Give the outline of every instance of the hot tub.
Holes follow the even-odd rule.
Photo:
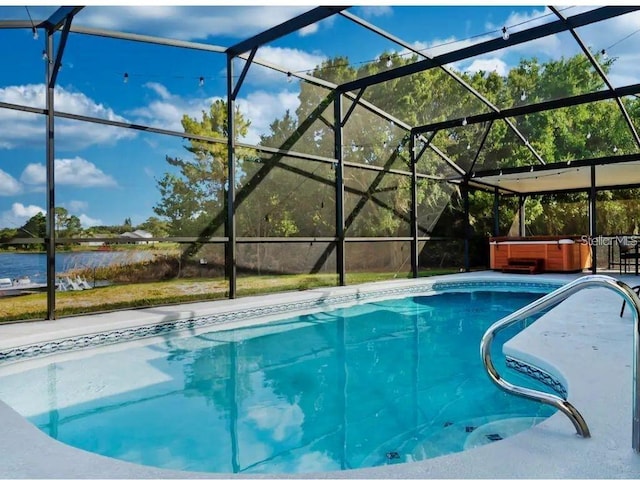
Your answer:
[[[574,272],[583,270],[591,267],[591,247],[584,239],[586,237],[568,236],[532,236],[528,237],[490,237],[490,268],[496,270],[508,269],[510,264],[519,260],[541,260],[543,270],[551,272]]]

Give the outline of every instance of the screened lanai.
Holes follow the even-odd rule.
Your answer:
[[[57,317],[95,311],[242,296],[270,291],[302,289],[487,267],[488,236],[507,233],[515,220],[539,233],[604,234],[635,233],[638,209],[640,89],[635,51],[640,19],[636,6],[509,7],[458,6],[382,7],[334,6],[71,7],[3,6],[0,15],[1,60],[5,66],[0,82],[0,244],[5,266],[0,275],[15,284],[21,277],[45,293],[0,297],[4,320]],[[490,20],[471,22],[492,8]],[[446,31],[468,22],[469,31]],[[76,289],[80,280],[94,289]]]

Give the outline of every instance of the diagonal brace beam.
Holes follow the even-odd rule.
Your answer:
[[[568,30],[568,26],[562,20],[541,25],[525,30],[512,33],[506,42],[501,37],[440,55],[431,59],[427,59],[342,84],[338,88],[338,92],[345,92],[377,84],[421,72],[429,69],[463,60],[548,36]],[[570,26],[574,28],[588,25],[629,13],[640,10],[640,6],[614,6],[610,7],[602,7],[573,16],[568,19]]]
[[[348,7],[345,6],[337,7],[322,6],[313,9],[250,38],[234,45],[228,48],[227,52],[235,56],[239,55],[289,34],[333,15]]]
[[[450,128],[459,127],[464,120],[468,125],[512,117],[515,117],[550,110],[606,100],[610,100],[619,97],[640,93],[640,84],[634,84],[628,86],[615,88],[611,90],[598,91],[549,101],[502,110],[500,113],[494,112],[485,113],[463,118],[454,119],[417,127],[412,130],[416,133],[420,133]]]
[[[72,17],[68,17],[64,24],[60,40],[51,72],[50,78],[48,80],[48,84],[49,88],[55,87],[56,82],[59,71],[62,64],[62,59],[68,38],[71,24],[72,20]]]
[[[472,174],[474,168],[479,158],[481,152],[487,139],[491,129],[493,125],[493,122],[489,122],[489,123],[482,138],[481,143],[476,153],[471,165],[469,169],[469,174]]]
[[[356,99],[352,99],[352,103],[350,107],[346,113],[345,114],[343,119],[340,119],[340,124],[343,128],[345,126],[348,120],[358,104],[361,98],[364,93],[365,89],[363,87],[357,94],[355,98]]]
[[[69,6],[65,6],[57,9],[41,26],[54,31],[59,29],[67,19],[71,19],[85,7],[81,6],[71,7]]]
[[[417,49],[409,43],[364,20],[347,11],[344,11],[339,14],[357,24],[393,42],[427,60],[432,60],[432,57]],[[490,101],[474,88],[459,75],[452,70],[440,65],[439,68],[493,111],[499,112],[499,108]],[[508,126],[528,148],[531,152],[541,164],[546,163],[538,153],[526,140],[522,134],[513,123],[508,119],[504,119]]]
[[[245,64],[238,80],[234,89],[232,93],[232,100],[236,100],[237,96],[246,76],[255,56],[257,51],[257,47],[252,49],[248,58]]]
[[[572,35],[593,67],[605,83],[609,90],[613,91],[614,87],[611,83],[606,74],[599,63],[574,29],[570,28],[569,30]],[[640,147],[640,138],[636,129],[620,97],[616,97],[615,100],[633,136],[637,146]],[[553,6],[549,6],[550,9],[558,18],[567,23],[567,19]]]

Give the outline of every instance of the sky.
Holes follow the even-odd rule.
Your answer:
[[[215,99],[226,97],[226,55],[76,34],[70,34],[56,88],[55,109],[60,111],[180,131],[183,114],[198,118]],[[122,224],[127,217],[137,226],[151,216],[160,197],[156,181],[170,170],[165,156],[185,156],[185,140],[173,137],[57,118],[55,146],[56,203],[79,217],[83,226]],[[153,6],[88,6],[77,15],[72,24],[163,37],[227,47],[311,9],[314,5],[282,6],[176,6],[164,4]],[[374,4],[361,7],[349,7],[348,11],[385,30],[432,56],[500,36],[503,27],[512,32],[556,19],[545,6],[502,5],[434,6],[386,6]],[[0,228],[17,228],[45,207],[45,116],[0,108]],[[368,31],[337,15],[260,48],[255,56],[295,72],[310,71],[323,60],[344,55],[353,63],[362,64],[379,58],[385,52],[407,53],[403,48]],[[0,102],[45,108],[44,32],[35,39],[30,29],[0,29],[3,45],[0,55],[3,68],[0,77]],[[299,82],[254,65],[242,86],[237,101],[242,113],[252,121],[244,142],[257,143],[260,134],[267,133],[271,122],[298,107]],[[610,77],[615,87],[640,82],[640,51],[636,48],[640,26],[640,14],[633,13],[577,30],[592,51],[604,50],[616,60]],[[504,76],[523,58],[556,59],[580,52],[568,32],[451,65],[459,71],[494,71]],[[0,20],[48,18],[56,6],[0,6]],[[595,7],[585,5],[576,7],[559,7],[567,17]],[[236,75],[243,65],[235,65]]]

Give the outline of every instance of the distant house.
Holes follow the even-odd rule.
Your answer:
[[[86,242],[83,242],[82,245],[94,247],[99,247],[104,245],[104,242],[102,241],[90,241]]]
[[[91,240],[89,241],[82,242],[82,245],[90,247],[101,247],[105,245],[104,241]],[[93,238],[97,236],[98,235],[91,235],[87,238]]]
[[[153,237],[152,233],[142,230],[136,230],[132,232],[126,232],[120,235],[120,238],[126,238],[131,240],[126,243],[145,244],[157,243],[154,241],[147,240]]]

